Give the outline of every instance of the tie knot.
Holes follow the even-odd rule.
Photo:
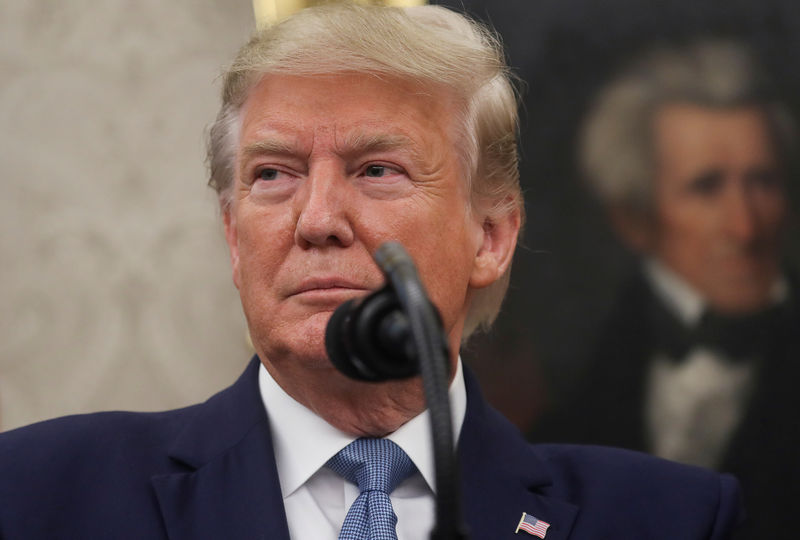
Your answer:
[[[380,491],[389,494],[405,479],[411,475],[416,468],[408,456],[398,445],[387,439],[374,439],[362,438],[354,441],[339,452],[327,462],[327,466],[349,481],[358,485],[361,492],[370,491]]]

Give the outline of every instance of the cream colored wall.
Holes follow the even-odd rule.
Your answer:
[[[0,0],[0,315],[0,428],[6,429],[57,415],[106,409],[158,410],[199,401],[233,380],[248,358],[243,319],[230,275],[213,195],[205,185],[203,130],[215,114],[219,84],[217,74],[254,27],[251,0]]]

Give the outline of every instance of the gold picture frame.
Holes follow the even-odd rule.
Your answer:
[[[326,3],[330,3],[330,0],[253,0],[253,5],[256,24],[259,29],[279,21],[295,12],[310,6]],[[350,0],[355,3],[362,4],[370,4],[401,7],[415,6],[426,4],[426,0]]]

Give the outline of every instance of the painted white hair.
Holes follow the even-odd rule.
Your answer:
[[[585,178],[600,200],[608,206],[619,207],[645,217],[649,215],[653,202],[652,186],[655,173],[653,123],[655,115],[663,105],[679,103],[722,109],[754,105],[762,108],[770,126],[779,155],[787,156],[793,142],[794,125],[788,110],[778,101],[767,77],[760,69],[752,51],[740,42],[710,38],[679,46],[661,46],[647,52],[630,64],[600,92],[584,123],[579,143],[579,158]]]
[[[399,8],[335,4],[305,9],[275,25],[261,30],[242,48],[224,76],[221,109],[210,129],[208,141],[209,185],[217,191],[223,213],[229,210],[235,178],[235,160],[241,123],[241,109],[255,83],[268,74],[314,75],[353,72],[401,78],[422,85],[437,85],[450,91],[461,106],[456,125],[460,127],[458,151],[464,179],[471,195],[471,208],[486,212],[490,221],[518,211],[523,218],[524,209],[519,180],[517,149],[517,99],[501,45],[492,32],[463,16],[439,6]],[[479,326],[488,328],[497,316],[509,283],[510,267],[497,282],[474,293],[465,323],[464,340]]]

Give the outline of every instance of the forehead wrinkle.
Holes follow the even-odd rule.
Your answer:
[[[378,151],[407,150],[416,158],[418,151],[417,146],[411,138],[403,134],[395,133],[371,133],[358,130],[346,134],[339,139],[338,135],[336,138],[336,152],[341,155],[346,155],[361,154]]]

